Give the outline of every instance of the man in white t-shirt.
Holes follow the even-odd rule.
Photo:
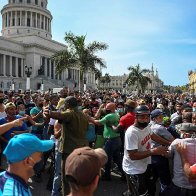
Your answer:
[[[163,156],[167,154],[167,148],[162,146],[156,147],[151,150],[151,139],[152,139],[163,145],[168,145],[171,143],[166,140],[158,136],[153,133],[148,125],[150,121],[150,112],[149,108],[145,105],[141,105],[136,107],[135,111],[136,117],[134,125],[130,126],[127,130],[125,134],[125,147],[123,161],[123,169],[126,175],[128,187],[128,190],[122,194],[125,196],[131,195],[132,190],[131,189],[130,177],[137,182],[136,186],[138,190],[138,194],[145,196],[150,195],[150,196],[154,195],[155,189],[150,179],[152,175],[148,166],[151,162],[151,155],[161,155]]]

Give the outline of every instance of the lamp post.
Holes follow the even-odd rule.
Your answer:
[[[32,67],[30,66],[29,68],[26,64],[25,66],[25,74],[27,75],[26,86],[26,90],[30,90],[30,77],[32,73]]]
[[[12,79],[11,86],[11,90],[14,91],[15,86],[14,79]]]
[[[84,93],[86,90],[86,83],[87,79],[85,75],[84,77]]]
[[[41,85],[41,91],[43,94],[44,90],[44,85],[43,80],[42,78]]]

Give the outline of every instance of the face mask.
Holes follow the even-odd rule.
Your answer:
[[[143,128],[147,127],[149,123],[147,122],[137,122],[139,126],[139,127]]]
[[[23,116],[25,115],[25,111],[21,111],[21,109],[18,113]]]
[[[180,135],[180,139],[181,137],[183,140],[184,133],[181,133]]]
[[[78,106],[78,110],[81,111],[82,111],[82,106]]]
[[[0,103],[4,103],[4,98],[0,98]]]
[[[196,108],[194,106],[192,109],[193,112],[196,112]]]
[[[124,112],[123,108],[118,108],[117,111],[117,113],[123,113]]]

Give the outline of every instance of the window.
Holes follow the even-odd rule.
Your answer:
[[[27,4],[28,2],[30,5],[31,1],[32,0],[27,0]]]
[[[35,4],[38,5],[38,0],[35,0]]]
[[[41,3],[41,7],[44,7],[44,3],[42,1]]]
[[[22,1],[24,0],[19,0],[20,3],[24,2]]]

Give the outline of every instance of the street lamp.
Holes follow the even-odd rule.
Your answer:
[[[86,84],[87,80],[86,76],[84,76],[84,93],[86,90]]]
[[[14,79],[12,79],[11,86],[11,90],[15,91],[14,90],[15,86]]]
[[[41,81],[41,91],[43,94],[44,90],[44,87],[43,78]]]
[[[30,66],[29,68],[26,64],[25,66],[25,74],[27,75],[26,86],[26,90],[30,90],[30,77],[32,73],[32,67]]]

